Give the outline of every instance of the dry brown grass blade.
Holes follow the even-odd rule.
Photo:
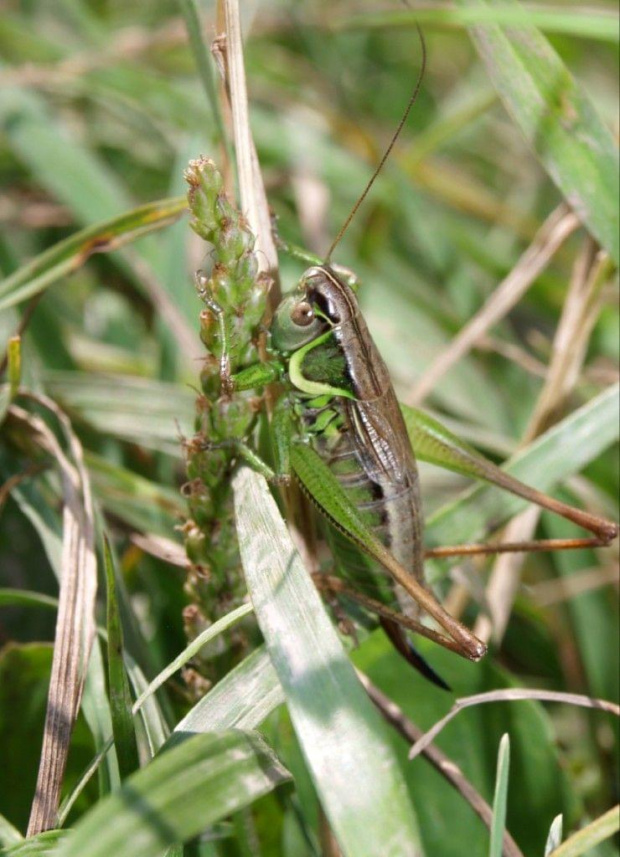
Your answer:
[[[486,589],[486,602],[488,613],[479,616],[475,626],[475,631],[487,644],[491,638],[499,644],[505,632],[520,583],[520,572],[524,562],[524,555],[517,553],[501,555],[494,564]],[[540,507],[531,507],[513,519],[505,528],[502,540],[514,542],[530,540],[540,519],[541,511]]]
[[[406,404],[417,407],[448,371],[499,321],[514,307],[544,269],[562,244],[580,225],[579,218],[564,204],[560,204],[545,221],[532,242],[510,274],[499,284],[482,308],[460,332],[446,349],[421,377],[405,399]]]
[[[256,238],[260,270],[268,273],[277,285],[278,260],[271,227],[271,218],[257,155],[250,127],[246,79],[243,55],[243,45],[238,0],[224,0],[226,28],[226,40],[225,51],[228,80],[228,89],[233,122],[233,130],[242,209]],[[272,289],[271,300],[275,302],[279,300],[279,289]]]
[[[493,811],[489,805],[465,776],[460,768],[438,748],[428,745],[422,752],[425,757],[446,780],[460,793],[490,830],[493,818]],[[357,675],[369,696],[386,720],[409,742],[413,744],[424,736],[423,731],[409,719],[399,707],[376,687],[366,675],[358,670]],[[522,853],[509,833],[505,831],[503,835],[502,857],[523,857]]]
[[[63,493],[63,544],[59,602],[42,749],[36,787],[28,829],[29,836],[54,827],[72,730],[79,708],[95,630],[95,604],[97,581],[92,499],[88,474],[84,466],[81,447],[65,414],[46,396],[29,396],[54,415],[60,426],[69,451],[67,455],[53,432],[41,418],[16,405],[10,406],[10,417],[18,422],[36,445],[53,459],[59,470]]]
[[[582,251],[577,259],[556,335],[553,342],[551,359],[545,384],[538,400],[523,442],[528,443],[542,433],[562,416],[564,406],[578,381],[582,369],[591,335],[603,304],[604,287],[613,271],[613,265],[607,255],[601,251],[590,237],[586,235]]]
[[[189,569],[190,565],[185,548],[177,542],[160,535],[152,533],[140,533],[136,532],[131,535],[131,542],[144,552],[162,561],[184,569]]]
[[[269,295],[269,307],[272,312],[281,299],[277,252],[273,238],[271,218],[257,155],[249,122],[248,101],[238,0],[223,0],[226,28],[226,41],[224,49],[227,88],[233,119],[233,131],[242,208],[257,239],[259,266],[274,280]],[[316,564],[314,557],[315,541],[311,520],[305,501],[297,486],[293,485],[286,489],[282,489],[290,531],[308,569],[313,570]],[[267,410],[272,411],[275,392],[267,390]]]
[[[566,601],[585,593],[594,591],[605,586],[619,586],[620,579],[616,563],[602,567],[590,568],[572,574],[566,578],[558,578],[544,581],[528,588],[529,594],[536,604],[541,607],[546,607]]]
[[[520,367],[525,372],[537,378],[546,378],[546,364],[538,360],[522,347],[512,342],[504,341],[498,337],[486,336],[477,342],[478,350],[486,350],[497,353],[505,359]]]
[[[570,284],[552,347],[552,353],[546,379],[522,441],[524,446],[542,433],[561,416],[566,401],[578,380],[586,354],[588,344],[602,305],[603,287],[611,271],[608,257],[598,252],[596,245],[588,235],[575,264]],[[520,580],[520,571],[524,561],[524,554],[505,554],[496,561],[486,589],[486,599],[490,614],[480,617],[476,625],[476,634],[487,642],[491,636],[499,643],[506,629]],[[541,513],[539,508],[533,507],[514,519],[505,530],[504,539],[511,542],[526,541],[531,539]]]
[[[457,699],[450,711],[429,730],[416,740],[409,753],[410,760],[424,752],[448,723],[462,710],[475,705],[498,702],[508,702],[530,700],[553,702],[572,705],[607,712],[620,718],[620,706],[610,701],[589,697],[584,695],[535,689],[508,688],[474,695]]]

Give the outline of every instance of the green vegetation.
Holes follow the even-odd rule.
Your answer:
[[[220,398],[221,330],[205,310],[211,289],[232,288],[225,309],[234,371],[253,365],[264,346],[259,325],[268,280],[252,276],[268,252],[254,242],[240,207],[232,137],[209,49],[217,14],[210,4],[40,3],[11,3],[0,19],[0,218],[0,326],[4,359],[0,391],[0,748],[0,844],[8,854],[109,855],[328,855],[398,855],[615,855],[618,748],[615,709],[592,710],[584,696],[618,703],[617,547],[427,563],[427,577],[445,607],[490,644],[488,657],[474,665],[418,637],[415,644],[453,690],[446,694],[413,671],[378,629],[342,634],[347,618],[323,603],[282,525],[282,510],[304,532],[298,496],[271,491],[223,442],[246,437],[268,458],[268,425],[255,390]],[[519,478],[580,509],[618,521],[618,309],[617,6],[604,0],[588,5],[460,0],[419,9],[428,52],[426,74],[410,118],[385,168],[334,253],[333,262],[351,268],[360,280],[359,301],[403,403],[428,410],[458,436]],[[280,238],[322,258],[388,144],[417,79],[422,57],[414,10],[289,1],[242,5],[251,130]],[[427,547],[493,539],[508,520],[506,540],[580,537],[588,534],[550,513],[521,515],[523,501],[423,462],[421,472]],[[185,169],[195,193],[200,154],[214,161],[223,178],[188,226]],[[408,761],[408,748],[448,713],[455,699],[491,691],[499,697],[464,707],[421,754]],[[296,285],[306,265],[289,253],[280,254],[282,292]],[[309,543],[304,550],[329,571],[328,552]],[[505,691],[525,688],[543,696],[510,701]]]

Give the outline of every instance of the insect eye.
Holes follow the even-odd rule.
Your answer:
[[[290,317],[292,321],[295,325],[305,327],[311,324],[315,318],[312,306],[306,301],[301,301],[293,307]]]

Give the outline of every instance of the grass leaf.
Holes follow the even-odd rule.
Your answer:
[[[262,647],[251,654],[240,664],[223,678],[206,696],[201,699],[177,725],[169,743],[175,743],[178,733],[211,731],[228,728],[240,728],[249,729],[258,727],[269,714],[279,705],[285,701],[285,697],[267,651]]]
[[[597,845],[616,834],[620,828],[620,806],[616,805],[584,828],[574,834],[554,851],[550,852],[549,857],[580,857],[591,853]]]
[[[317,792],[343,853],[349,857],[393,853],[416,856],[421,853],[414,814],[382,721],[365,694],[341,646],[318,595],[294,547],[264,479],[247,468],[240,469],[233,482],[241,554],[248,587],[273,665],[282,685],[293,724]]]
[[[114,561],[108,539],[104,535],[104,563],[107,587],[108,668],[110,705],[114,740],[121,778],[124,779],[139,767],[138,751],[134,724],[131,709],[131,700],[129,684],[123,660],[123,635],[116,594]]]
[[[489,853],[489,857],[502,857],[503,837],[506,820],[510,751],[510,742],[508,734],[504,734],[500,742],[498,753],[496,779],[493,806],[493,817]]]
[[[488,73],[506,108],[547,171],[566,199],[594,236],[616,262],[620,263],[618,199],[619,174],[617,149],[610,131],[602,121],[588,98],[544,36],[533,27],[503,28],[495,24],[473,25],[470,30],[474,42],[487,68]],[[471,9],[489,8],[490,4],[482,0],[459,0],[459,5]],[[520,8],[514,0],[506,0],[501,6],[508,11]]]
[[[544,857],[549,857],[553,850],[557,848],[561,844],[563,831],[563,818],[562,814],[558,814],[554,819],[550,827],[545,847],[545,852]]]
[[[0,283],[0,312],[20,303],[44,290],[64,276],[71,274],[82,266],[92,254],[112,251],[152,231],[160,229],[176,220],[186,209],[185,197],[147,204],[84,229],[57,243],[16,271]]]
[[[291,778],[259,735],[232,729],[225,732],[194,735],[179,745],[159,755],[145,767],[129,778],[120,789],[103,800],[80,820],[71,836],[57,851],[58,857],[108,857],[112,854],[130,854],[134,857],[151,857],[167,846],[188,840],[213,823],[239,810]]]
[[[3,857],[51,857],[51,855],[56,854],[58,845],[68,838],[68,832],[64,830],[49,830],[28,838],[2,851]]]

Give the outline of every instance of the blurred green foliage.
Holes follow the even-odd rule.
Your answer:
[[[192,272],[204,262],[205,248],[183,220],[116,250],[98,254],[30,300],[0,313],[2,347],[32,309],[22,343],[22,384],[50,395],[67,411],[86,451],[97,503],[118,551],[125,597],[126,646],[150,677],[183,647],[184,572],[142,552],[130,539],[135,530],[182,541],[178,529],[186,512],[179,488],[185,478],[179,436],[191,436],[202,349]],[[189,159],[203,153],[225,166],[224,148],[199,78],[177,3],[131,4],[108,0],[6,0],[0,20],[0,272],[5,278],[60,241],[139,206],[185,193],[182,172]],[[333,258],[355,270],[362,282],[360,301],[402,398],[510,270],[562,196],[503,107],[465,29],[426,12],[428,66],[421,92],[397,149]],[[287,2],[243,3],[252,126],[269,196],[282,236],[319,254],[331,243],[394,130],[419,72],[420,45],[414,28],[348,2]],[[491,801],[499,737],[510,731],[512,744],[507,826],[525,853],[541,855],[553,816],[564,812],[565,831],[599,815],[614,801],[618,763],[615,724],[600,712],[519,703],[468,710],[438,742]],[[516,683],[618,699],[618,627],[612,551],[529,558],[505,639],[486,665],[464,667],[442,652],[431,655],[458,695]],[[427,402],[456,432],[501,460],[515,449],[535,407],[571,274],[586,237],[581,229],[567,241],[516,308],[438,383]],[[23,832],[35,777],[36,737],[41,729],[50,624],[29,606],[0,607],[0,670],[8,683],[0,696],[1,741],[10,746],[11,790],[0,791],[0,811]],[[266,738],[295,777],[297,791],[264,796],[201,851],[205,854],[248,854],[260,839],[263,854],[320,854],[314,792],[285,710],[280,707],[263,726]],[[553,6],[557,27],[541,19],[550,41],[617,140],[618,66],[616,4],[599,0],[592,14],[574,2]],[[395,737],[428,854],[486,853],[488,835],[459,796],[420,759],[407,766],[404,742]],[[1,586],[54,593],[51,565],[28,511],[43,506],[57,519],[58,486],[34,479],[33,494],[5,499],[0,522]],[[421,727],[429,727],[450,704],[410,672],[377,634],[357,654],[357,662]],[[568,408],[578,407],[618,380],[618,295],[608,286]],[[617,519],[618,456],[610,449],[565,488],[571,501]],[[427,514],[455,496],[463,480],[428,468],[421,469]],[[31,462],[6,436],[0,450],[1,481],[21,474]],[[72,786],[89,757],[86,725],[80,719],[66,779]],[[166,716],[173,725],[188,708],[192,696],[180,681],[172,685]],[[302,270],[297,261],[282,259],[282,286],[291,288]],[[214,8],[200,6],[207,43],[216,32]],[[544,517],[541,535],[566,534],[566,526]],[[92,786],[74,812],[97,800]],[[596,854],[616,853],[608,842]]]

